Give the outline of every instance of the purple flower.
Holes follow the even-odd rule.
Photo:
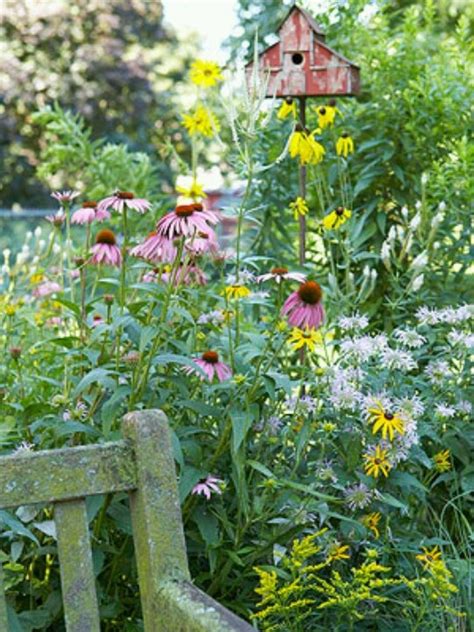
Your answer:
[[[171,239],[182,236],[192,236],[196,234],[203,233],[208,234],[211,230],[209,223],[213,224],[217,224],[217,216],[210,211],[204,210],[201,204],[196,203],[185,205],[179,205],[172,211],[163,216],[158,222],[156,228],[158,233]]]
[[[32,295],[36,298],[42,298],[58,292],[62,292],[62,287],[58,283],[51,281],[45,281],[39,285],[33,290]]]
[[[120,267],[122,259],[120,250],[116,243],[115,235],[108,229],[104,229],[99,231],[96,237],[96,242],[92,249],[92,256],[89,261],[89,263],[97,265],[102,264]]]
[[[78,195],[79,197],[79,192],[71,190],[66,190],[64,191],[56,191],[51,194],[51,198],[52,197],[62,204],[72,202]]]
[[[302,273],[296,272],[289,272],[287,268],[283,267],[275,267],[268,273],[264,274],[257,277],[257,282],[265,282],[269,280],[274,280],[278,285],[284,280],[293,280],[303,284],[306,280],[306,275]]]
[[[289,296],[285,302],[281,311],[281,315],[287,315],[289,324],[294,327],[305,328],[319,328],[324,320],[324,310],[321,303],[322,293],[320,285],[314,281],[307,281],[301,284],[300,288]]]
[[[64,222],[66,218],[65,214],[60,210],[55,214],[46,216],[45,219],[49,222],[54,226],[61,227]]]
[[[210,499],[212,494],[215,493],[221,495],[223,490],[218,486],[224,482],[220,479],[209,474],[205,479],[203,479],[197,484],[193,488],[191,493],[195,495],[204,495],[208,501]]]
[[[130,250],[131,256],[139,257],[152,262],[173,263],[177,255],[177,249],[171,240],[153,230],[148,236],[143,243],[139,244]]]
[[[125,208],[137,211],[139,213],[143,214],[151,208],[151,204],[148,200],[141,198],[136,198],[133,193],[125,191],[116,191],[113,195],[106,198],[99,202],[98,206],[98,210],[102,212],[111,209],[116,211],[121,214]]]
[[[104,209],[99,209],[97,203],[93,201],[85,201],[81,208],[77,210],[72,214],[71,221],[74,224],[90,224],[95,221],[103,221],[110,218],[110,213]]]
[[[219,361],[218,353],[214,351],[207,351],[202,354],[201,358],[193,358],[194,363],[200,367],[204,372],[209,381],[212,382],[215,375],[220,382],[222,382],[230,378],[232,374],[230,367]],[[195,373],[203,380],[205,378],[192,367],[185,367],[184,371],[188,374]]]

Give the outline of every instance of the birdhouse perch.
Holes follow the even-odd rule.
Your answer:
[[[303,9],[293,6],[278,30],[279,41],[265,50],[259,57],[259,67],[262,73],[268,74],[267,97],[282,97],[351,96],[358,94],[360,87],[360,74],[359,67],[331,48],[325,42],[325,35],[314,19]],[[246,67],[248,78],[252,75],[254,63],[252,60]]]

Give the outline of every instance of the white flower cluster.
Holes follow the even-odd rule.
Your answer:
[[[451,307],[438,310],[423,306],[417,310],[416,316],[420,324],[429,325],[434,325],[443,323],[450,324],[458,324],[467,321],[473,317],[474,317],[474,304],[467,304],[456,308]]]
[[[344,338],[341,342],[340,347],[342,355],[359,361],[364,361],[383,351],[388,345],[386,334],[380,334],[373,336],[367,335],[355,338]]]
[[[360,330],[365,329],[369,325],[369,321],[366,316],[356,313],[351,316],[344,316],[339,319],[338,324],[341,329],[345,331]]]

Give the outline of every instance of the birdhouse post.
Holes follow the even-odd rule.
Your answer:
[[[360,68],[327,45],[324,32],[308,12],[294,5],[278,29],[279,41],[269,47],[261,53],[258,60],[259,70],[267,83],[267,97],[278,97],[290,99],[298,98],[299,104],[300,123],[305,129],[306,123],[306,100],[311,97],[326,97],[330,98],[352,96],[358,94],[360,86]],[[300,215],[300,233],[299,256],[301,265],[305,262],[306,238],[306,225],[304,215]],[[306,199],[306,167],[301,164],[299,176],[300,197]],[[254,71],[254,61],[246,66],[247,76],[249,81]]]

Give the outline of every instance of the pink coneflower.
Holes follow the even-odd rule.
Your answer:
[[[54,226],[59,227],[63,224],[66,218],[65,214],[60,209],[57,213],[50,215],[49,215],[44,218]]]
[[[303,284],[306,280],[306,275],[302,273],[294,272],[289,272],[286,267],[274,267],[270,272],[263,275],[257,277],[257,282],[265,282],[269,280],[274,280],[278,285],[284,280],[293,280]]]
[[[324,310],[321,302],[322,294],[322,290],[319,284],[314,281],[306,281],[300,285],[300,288],[289,296],[282,307],[281,314],[288,316],[288,321],[291,326],[301,328],[319,328],[324,319]]]
[[[151,203],[147,200],[143,198],[136,198],[133,193],[125,191],[116,191],[113,195],[106,198],[99,202],[98,207],[100,211],[111,209],[116,211],[122,214],[124,207],[134,210],[142,214],[149,210],[151,207]]]
[[[33,289],[32,295],[36,298],[43,298],[52,294],[62,291],[62,287],[58,283],[50,281],[45,281]]]
[[[89,261],[89,263],[96,264],[102,264],[120,267],[122,259],[120,250],[116,243],[115,236],[111,230],[107,229],[103,229],[96,234],[96,242],[92,249],[92,256]]]
[[[171,239],[181,236],[192,236],[195,232],[209,233],[211,229],[207,223],[217,224],[217,217],[214,213],[204,210],[201,204],[194,203],[192,204],[180,205],[160,219],[156,227],[158,233]]]
[[[55,316],[48,318],[45,322],[46,326],[56,328],[60,327],[63,323],[63,319],[62,318],[57,316]]]
[[[95,328],[96,327],[104,323],[105,322],[103,317],[99,314],[95,313],[92,317],[91,327]]]
[[[177,255],[177,249],[173,242],[168,238],[153,231],[147,237],[143,243],[139,244],[130,250],[130,254],[153,262],[173,263]]]
[[[207,351],[202,354],[201,358],[193,358],[194,363],[200,367],[204,372],[208,380],[212,382],[215,375],[218,379],[221,382],[231,377],[232,373],[231,369],[225,364],[219,361],[219,356],[217,352],[213,351]],[[187,374],[196,373],[202,380],[206,379],[194,368],[190,366],[185,368],[184,370]]]
[[[221,495],[223,490],[218,486],[224,482],[220,479],[209,474],[205,479],[203,479],[197,484],[193,488],[191,493],[195,495],[204,495],[208,501],[210,499],[212,494],[215,493]]]
[[[51,197],[52,197],[62,204],[66,202],[68,203],[74,200],[78,195],[79,197],[79,192],[71,190],[66,190],[64,191],[58,191],[51,193]]]
[[[90,224],[95,221],[103,221],[110,218],[110,214],[107,210],[98,208],[97,202],[93,201],[87,201],[83,203],[81,208],[77,210],[72,214],[71,221],[72,223],[81,225],[86,224]]]
[[[198,255],[209,253],[216,256],[219,251],[219,247],[216,235],[213,230],[208,230],[208,232],[198,232],[186,245],[186,249],[193,254]]]

